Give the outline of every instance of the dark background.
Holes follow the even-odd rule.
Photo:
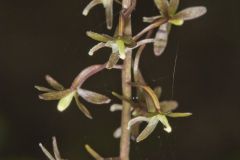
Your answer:
[[[46,85],[44,75],[49,73],[67,87],[78,73],[87,66],[97,63],[103,63],[107,60],[110,50],[105,50],[90,58],[87,52],[96,42],[86,37],[84,32],[91,30],[102,33],[113,34],[105,29],[103,8],[99,6],[94,9],[87,18],[81,14],[84,7],[88,4],[90,0],[0,0],[0,101],[0,160],[27,160],[46,159],[37,144],[41,142],[51,149],[51,137],[55,135],[58,139],[61,152],[69,159],[91,159],[84,149],[84,144],[88,143],[105,156],[114,156],[118,154],[118,146],[119,140],[115,140],[112,136],[112,132],[119,126],[120,113],[109,113],[109,105],[97,106],[86,104],[94,116],[94,120],[87,120],[73,103],[64,113],[59,113],[56,109],[56,101],[52,102],[40,101],[37,96],[38,92],[32,87],[36,84]],[[145,51],[142,58],[141,66],[144,77],[151,86],[161,85],[163,89],[163,99],[176,99],[180,104],[178,111],[194,112],[194,116],[190,118],[169,120],[173,127],[173,134],[166,134],[160,127],[144,142],[137,144],[133,141],[131,153],[132,160],[240,160],[240,112],[239,91],[240,43],[239,36],[240,20],[239,0],[222,1],[218,0],[182,0],[180,8],[196,5],[205,5],[208,9],[208,14],[200,19],[188,22],[181,27],[176,27],[172,30],[167,51],[160,57],[154,57],[151,44]],[[120,71],[105,71],[88,80],[84,87],[109,95],[112,90],[120,92]],[[141,22],[141,17],[155,15],[159,13],[151,0],[139,0],[136,11],[133,15],[133,25],[135,34],[147,25]],[[176,66],[174,92],[172,93],[174,58],[178,55]],[[115,5],[115,10],[121,9]],[[115,14],[115,19],[119,15]]]

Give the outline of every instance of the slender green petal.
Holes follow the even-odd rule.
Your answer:
[[[153,99],[151,98],[152,97],[147,94],[149,93],[143,92],[145,99],[145,101],[147,105],[146,104],[147,110],[147,111],[151,113],[156,112],[156,109]]]
[[[116,65],[119,60],[119,55],[116,53],[112,53],[110,56],[106,66],[107,69],[111,69]]]
[[[35,85],[34,87],[39,91],[46,92],[51,92],[56,91],[45,87]]]
[[[64,97],[73,91],[69,89],[66,90],[61,91],[57,91],[41,94],[40,93],[39,98],[43,100],[58,100]]]
[[[140,123],[146,121],[144,122],[149,122],[149,118],[141,116],[139,116],[137,117],[132,119],[128,122],[128,126],[127,129],[129,129],[134,125],[137,123]]]
[[[168,121],[168,120],[165,115],[159,115],[161,114],[157,115],[157,117],[159,120],[164,126],[164,130],[169,133],[173,130],[172,129]]]
[[[163,55],[162,54],[165,50],[167,45],[169,33],[169,29],[170,25],[169,23],[164,23],[166,24],[161,25],[158,30],[155,36],[154,49],[154,54],[157,56]]]
[[[80,88],[78,88],[78,92],[79,96],[80,96],[88,102],[90,103],[97,104],[105,104],[110,103],[111,100],[109,100],[111,99],[101,94],[87,90]]]
[[[155,95],[159,98],[158,99],[161,97],[162,89],[159,85],[158,87],[155,87],[154,90]],[[161,103],[159,104],[161,105]],[[161,106],[161,107],[162,107],[163,106]]]
[[[102,156],[101,156],[93,149],[88,145],[85,145],[85,148],[92,157],[97,160],[104,160]]]
[[[168,17],[168,8],[169,4],[168,0],[154,0],[155,3],[157,7],[160,11],[160,12],[163,16]]]
[[[93,118],[91,114],[87,108],[86,109],[85,105],[80,102],[78,97],[76,94],[74,97],[77,105],[80,110],[84,115],[90,119],[94,119]]]
[[[183,10],[177,13],[173,18],[174,19],[183,19],[184,21],[186,20],[190,20],[195,19],[204,15],[207,11],[206,7],[201,6],[197,6],[195,7],[190,7]]]
[[[187,117],[192,115],[192,113],[170,113],[166,115],[169,117],[175,118],[182,117]]]
[[[87,16],[90,10],[97,5],[102,3],[102,0],[92,0],[84,9],[82,13],[84,16]]]
[[[136,141],[139,142],[145,139],[153,132],[157,125],[159,121],[158,118],[154,117],[152,117],[149,121],[147,126],[145,128],[140,134],[137,138]]]
[[[107,27],[109,29],[111,29],[113,24],[113,0],[102,0],[103,1],[104,9],[105,7],[105,12]]]
[[[121,111],[123,108],[122,104],[112,104],[110,107],[110,111],[113,112],[117,111]]]
[[[168,113],[173,111],[174,110],[178,107],[178,103],[175,101],[164,101],[160,103],[161,107],[161,111],[164,113]]]
[[[101,34],[90,31],[87,31],[86,33],[88,37],[89,37],[97,41],[104,42],[106,43],[107,42],[113,39],[109,36],[105,34]]]
[[[154,92],[150,87],[142,85],[136,84],[131,84],[136,87],[141,88],[144,90],[146,96],[145,97],[147,104],[148,112],[154,112],[157,111],[155,110],[160,111],[160,103],[158,99],[158,98]]]
[[[39,144],[39,145],[43,152],[49,160],[63,160],[65,159],[61,158],[59,150],[57,144],[56,138],[54,137],[53,136],[53,141],[52,141],[54,156],[56,157],[53,157],[47,149],[40,143]]]
[[[91,56],[97,51],[102,48],[105,47],[105,44],[101,42],[91,48],[88,54]]]
[[[180,0],[170,0],[169,4],[168,13],[170,16],[176,15],[175,14],[179,6],[179,4]]]
[[[64,90],[64,87],[58,82],[49,75],[46,75],[45,78],[47,82],[48,82],[50,86],[57,90]]]
[[[53,143],[52,141],[53,146],[53,150],[55,157],[56,160],[63,160],[61,157],[58,147],[56,139],[56,137],[53,137],[52,139]]]
[[[150,23],[152,23],[156,20],[161,18],[161,16],[155,16],[151,17],[143,17],[143,22]]]
[[[39,145],[41,149],[46,156],[49,160],[55,160],[55,159],[44,146],[40,143],[39,144]]]
[[[75,91],[74,91],[70,93],[66,96],[61,99],[60,100],[58,103],[57,107],[58,111],[62,112],[67,109],[71,102],[75,94]]]
[[[119,51],[119,56],[121,59],[125,59],[126,56],[125,51],[126,48],[125,47],[124,41],[119,39],[115,41],[117,42],[116,43]]]

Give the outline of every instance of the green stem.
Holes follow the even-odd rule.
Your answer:
[[[123,160],[129,160],[130,142],[130,132],[127,128],[128,123],[131,118],[130,112],[130,108],[131,108],[130,104],[124,101],[122,102],[123,106],[121,122],[121,129],[122,131],[120,143],[120,159]],[[123,96],[124,96],[129,99],[131,99],[132,95],[131,87],[129,84],[130,81],[131,83],[131,69],[132,55],[132,51],[128,51],[128,53],[126,53],[126,57],[124,61],[122,73],[122,88]],[[124,35],[128,36],[132,36],[131,16],[129,15],[125,21],[126,22],[124,28]],[[128,9],[131,5],[131,0],[123,0],[122,3],[123,10],[126,9]]]

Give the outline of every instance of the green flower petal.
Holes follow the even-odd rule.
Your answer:
[[[132,119],[128,122],[128,126],[127,129],[129,129],[134,125],[138,123],[145,122],[143,121],[148,122],[149,122],[149,118],[143,116],[139,116],[137,117]]]
[[[136,141],[139,142],[145,139],[153,132],[157,125],[159,121],[158,118],[154,117],[152,117],[149,121],[147,126],[145,128],[140,134],[137,138]]]
[[[177,13],[173,18],[174,19],[183,19],[184,21],[186,20],[190,20],[195,19],[202,16],[203,15],[204,15],[207,11],[206,7],[201,6],[197,6],[195,7],[190,7],[183,10]]]
[[[154,92],[150,87],[143,85],[135,84],[133,83],[132,85],[141,89],[143,89],[145,95],[145,99],[147,104],[148,112],[154,112],[157,111],[155,110],[160,111],[160,103],[158,99],[158,98]]]
[[[78,91],[77,91],[79,95],[80,96],[88,102],[90,103],[97,104],[105,104],[110,103],[111,99],[107,97],[104,95],[94,92],[80,88],[78,88]]]
[[[175,101],[163,101],[159,104],[161,105],[161,110],[163,113],[167,113],[171,112],[177,108],[178,107],[178,103]]]
[[[63,98],[61,99],[60,100],[57,106],[58,111],[62,112],[66,109],[67,109],[71,102],[75,94],[75,91],[72,92]]]
[[[105,10],[105,12],[107,27],[109,29],[111,29],[113,24],[113,0],[102,0]]]
[[[116,44],[118,48],[119,52],[119,56],[121,59],[125,59],[126,56],[125,51],[126,48],[125,47],[124,41],[119,39],[117,39],[116,42]]]
[[[180,0],[170,0],[168,11],[168,14],[171,16],[173,16],[176,12],[179,6],[179,4]]]
[[[53,149],[54,155],[56,160],[61,160],[62,159],[58,148],[56,137],[53,137],[52,139],[53,143],[52,141],[53,145]]]
[[[90,119],[94,119],[93,118],[91,114],[87,108],[86,109],[85,105],[80,102],[78,97],[76,94],[74,97],[77,105],[81,112],[85,114],[84,115]]]
[[[165,115],[159,115],[161,114],[157,115],[157,117],[159,120],[164,126],[164,130],[169,133],[173,130],[172,129],[168,121],[168,120]]]
[[[73,91],[71,89],[67,89],[67,90],[60,91],[56,91],[42,94],[39,95],[39,98],[43,100],[58,100],[64,97]]]
[[[91,56],[95,54],[95,52],[104,47],[105,47],[105,44],[101,42],[91,48],[88,54]]]
[[[192,113],[171,113],[167,114],[168,117],[175,118],[183,117],[187,117],[192,115]]]
[[[162,54],[165,50],[168,42],[169,30],[170,32],[169,28],[171,27],[171,24],[167,23],[166,23],[162,25],[161,25],[158,30],[155,36],[154,49],[154,54],[157,56],[163,55]]]
[[[46,75],[45,78],[47,82],[48,82],[50,86],[57,90],[64,90],[64,87],[57,81],[49,75]]]
[[[45,87],[35,85],[34,87],[39,91],[44,92],[53,92],[56,91]]]
[[[112,38],[112,37],[109,36],[105,34],[101,34],[90,31],[87,31],[86,33],[88,37],[89,37],[97,41],[104,42],[106,43],[107,42],[113,39]]]
[[[157,7],[160,11],[160,12],[163,16],[168,17],[168,10],[169,4],[168,0],[154,0],[155,3]]]
[[[118,63],[119,59],[119,55],[116,53],[112,53],[109,58],[108,63],[107,61],[106,67],[107,69],[111,69]]]

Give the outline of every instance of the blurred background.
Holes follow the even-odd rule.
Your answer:
[[[109,113],[109,105],[98,106],[85,103],[95,119],[91,120],[87,119],[78,109],[74,103],[64,113],[59,113],[56,108],[57,101],[48,102],[38,100],[38,91],[32,87],[36,84],[46,86],[44,75],[49,74],[68,87],[76,75],[83,69],[92,64],[105,63],[111,50],[104,50],[92,57],[87,56],[88,51],[96,42],[86,37],[85,32],[90,30],[102,33],[112,34],[113,31],[106,30],[104,19],[104,10],[100,5],[90,12],[89,17],[84,17],[81,13],[84,7],[88,4],[90,0],[0,0],[0,98],[0,160],[38,160],[46,159],[38,146],[40,141],[51,151],[51,137],[56,135],[63,158],[73,159],[91,159],[84,149],[84,144],[88,143],[105,157],[117,156],[119,148],[119,140],[112,137],[113,132],[119,125],[120,113]],[[174,27],[171,33],[168,47],[165,53],[160,57],[154,57],[151,44],[144,52],[141,63],[141,68],[146,81],[152,86],[162,85],[163,91],[163,100],[174,99],[178,101],[180,105],[177,111],[194,113],[193,117],[181,119],[170,119],[174,131],[170,134],[165,134],[160,125],[150,137],[143,142],[138,144],[132,141],[131,160],[240,160],[240,103],[239,99],[240,81],[240,43],[239,36],[240,20],[239,0],[217,1],[197,0],[192,1],[182,0],[180,8],[198,5],[205,5],[208,9],[208,14],[199,19],[185,23],[182,27]],[[84,87],[111,96],[110,91],[121,92],[120,81],[120,71],[104,71],[88,80]],[[142,17],[156,15],[158,11],[151,0],[139,0],[136,10],[133,15],[133,28],[135,34],[148,24],[142,23]],[[173,81],[174,62],[177,54],[175,80]],[[119,7],[115,5],[115,17],[117,20]],[[115,103],[120,101],[114,99]]]

